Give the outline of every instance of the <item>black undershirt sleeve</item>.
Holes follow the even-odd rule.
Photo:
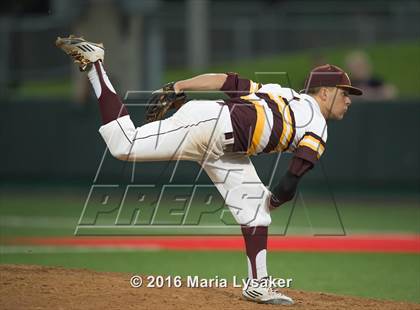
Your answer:
[[[270,205],[275,208],[288,201],[292,199],[296,192],[298,184],[303,175],[313,167],[313,163],[299,157],[294,156],[291,161],[288,170],[285,175],[281,178],[280,182],[274,188],[272,191],[272,194],[270,198]]]

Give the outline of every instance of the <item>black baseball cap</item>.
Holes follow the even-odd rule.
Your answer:
[[[360,89],[352,86],[350,79],[347,73],[342,69],[334,65],[326,64],[321,66],[315,67],[309,74],[305,81],[304,88],[304,92],[311,88],[320,87],[335,87],[347,90],[349,94],[359,96],[363,94],[363,91]]]

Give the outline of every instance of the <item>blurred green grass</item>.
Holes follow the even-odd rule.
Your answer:
[[[169,69],[164,74],[165,82],[175,81],[188,78],[206,72],[237,72],[246,77],[263,83],[269,81],[279,83],[283,85],[290,85],[284,76],[260,75],[256,76],[255,72],[288,72],[291,87],[300,90],[307,73],[313,66],[313,57],[321,57],[330,63],[345,67],[344,60],[346,55],[351,51],[356,49],[363,50],[370,56],[375,74],[397,87],[399,93],[399,97],[404,98],[420,97],[420,41],[413,42],[404,42],[382,43],[370,46],[348,46],[329,48],[321,48],[277,55],[278,56],[256,58],[248,61],[228,62],[207,68],[200,72],[195,72],[184,69]],[[13,94],[13,99],[23,99],[44,97],[55,98],[72,97],[72,86],[69,77],[57,80],[34,80],[23,83]]]
[[[419,278],[420,272],[419,255],[409,254],[384,254],[378,253],[372,254],[362,253],[341,254],[335,253],[290,253],[268,252],[268,259],[269,274],[276,277],[293,278],[292,288],[299,289],[392,300],[410,301],[420,303]],[[143,251],[107,251],[95,250],[90,253],[71,251],[54,253],[35,248],[22,253],[10,253],[1,255],[1,264],[29,264],[50,265],[77,268],[86,268],[101,271],[112,271],[125,272],[142,275],[179,275],[184,277],[188,275],[195,275],[206,278],[218,276],[229,279],[230,283],[234,274],[240,278],[246,278],[246,259],[244,253],[236,252],[200,252],[160,251],[153,252]]]
[[[73,87],[70,78],[66,77],[61,79],[47,80],[31,80],[24,82],[14,91],[13,98],[16,99],[22,99],[45,98],[61,98],[65,97],[68,98],[72,97]]]
[[[411,234],[420,233],[420,209],[416,198],[407,199],[403,197],[399,200],[391,200],[385,196],[379,200],[347,200],[343,198],[338,199],[336,209],[332,200],[327,197],[321,199],[309,194],[301,194],[296,201],[295,207],[293,202],[288,203],[272,213],[272,223],[270,227],[270,234],[302,235],[329,234],[343,235],[343,230],[340,223],[340,215],[344,228],[344,232],[349,235],[354,234],[409,233]],[[23,194],[18,191],[14,192],[3,192],[0,199],[0,229],[1,237],[12,236],[72,236],[82,212],[86,198],[88,194],[88,189],[77,190],[65,190],[61,192],[37,191],[28,191]],[[146,224],[140,221],[130,223],[132,228],[119,229],[114,225],[118,212],[118,208],[109,213],[99,215],[96,224],[106,225],[111,227],[106,229],[86,228],[80,230],[78,234],[114,234],[118,235],[137,234],[240,234],[239,228],[235,225],[231,225],[232,229],[226,230],[211,228],[193,228],[183,229],[179,227],[163,229],[154,229],[142,228],[133,224]],[[171,202],[164,202],[160,220],[174,224],[179,223],[183,217],[170,215],[170,210],[176,207]],[[219,218],[222,208],[218,213],[204,215],[199,226],[221,225]],[[198,214],[207,208],[205,205],[195,204],[190,209],[192,218],[199,218]],[[132,201],[128,206],[126,218],[128,224],[136,206]],[[231,217],[223,217],[230,220],[230,224],[235,222]],[[88,209],[96,206],[88,204]],[[215,204],[217,210],[219,205]]]
[[[88,192],[88,188],[61,190],[54,189],[12,190],[2,190],[0,197],[0,264],[29,264],[52,265],[79,268],[87,268],[102,271],[117,271],[148,275],[197,275],[203,277],[217,276],[230,278],[234,275],[246,278],[246,260],[243,252],[150,251],[23,246],[5,245],[7,239],[19,236],[31,237],[38,236],[72,236],[82,210]],[[420,303],[420,255],[412,254],[366,253],[303,253],[269,252],[268,257],[269,273],[274,276],[294,279],[293,288],[308,290],[386,299],[410,301]],[[337,205],[345,227],[348,234],[368,233],[372,234],[393,233],[420,234],[420,211],[417,198],[404,196],[393,200],[385,193],[379,196],[355,199],[358,193],[352,193],[352,199],[347,200],[338,194]],[[336,232],[337,224],[331,211],[332,201],[303,195],[305,199],[305,205],[298,200],[290,224],[288,234],[311,234],[318,229],[330,229]],[[273,224],[270,228],[270,233],[283,230],[292,207],[290,203],[273,214]],[[332,215],[330,224],[322,220],[326,214]],[[169,208],[171,204],[165,202],[165,207]],[[110,218],[116,215],[111,213]]]
[[[384,43],[371,46],[346,46],[338,48],[319,48],[308,51],[289,53],[276,56],[246,61],[224,63],[207,69],[202,72],[194,72],[186,70],[174,70],[168,71],[164,78],[166,82],[187,78],[199,73],[212,72],[236,72],[246,77],[263,83],[268,81],[277,82],[283,85],[290,85],[284,76],[278,76],[277,81],[274,75],[261,75],[257,76],[254,72],[287,72],[290,80],[290,84],[293,88],[298,90],[303,88],[303,83],[308,72],[312,69],[314,57],[322,57],[326,61],[345,68],[345,57],[350,51],[357,50],[363,50],[370,56],[374,74],[380,76],[387,82],[394,84],[399,91],[399,96],[404,98],[409,97],[420,97],[420,41],[414,42]]]

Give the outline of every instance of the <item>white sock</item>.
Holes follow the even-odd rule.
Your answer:
[[[267,251],[265,249],[258,252],[258,253],[256,257],[256,264],[257,278],[260,279],[268,276],[267,268],[266,263],[266,255]]]
[[[91,83],[93,87],[96,97],[99,98],[102,92],[102,88],[101,83],[98,72],[97,72],[95,64],[93,64],[91,69],[89,70],[88,75],[89,80]],[[96,62],[100,67],[101,74],[106,87],[114,93],[116,94],[116,92],[111,83],[105,71],[101,61]]]
[[[266,255],[267,251],[265,249],[258,252],[255,259],[256,275],[256,279],[260,279],[268,276],[267,268],[266,263]],[[248,276],[249,280],[254,278],[252,270],[252,264],[248,256],[247,255],[248,269]]]

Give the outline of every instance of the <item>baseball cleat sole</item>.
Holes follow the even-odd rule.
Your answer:
[[[99,60],[103,61],[104,57],[104,47],[102,43],[95,43],[86,41],[83,37],[78,37],[71,35],[65,38],[57,37],[55,44],[57,47],[61,49],[73,59],[75,63],[77,63],[81,71],[87,71],[91,66],[91,64]]]

